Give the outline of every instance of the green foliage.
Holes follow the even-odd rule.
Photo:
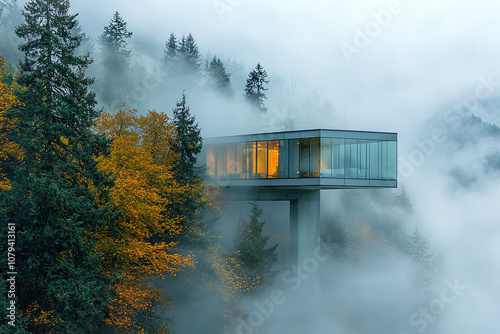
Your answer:
[[[190,32],[187,36],[183,36],[180,41],[179,46],[179,53],[181,57],[182,61],[183,68],[185,75],[189,78],[195,78],[199,77],[200,73],[201,60],[200,59],[200,52],[197,44],[194,38]]]
[[[128,44],[126,39],[131,38],[132,32],[127,31],[127,24],[116,10],[108,26],[105,25],[103,34],[99,38],[105,56],[110,64],[114,63],[118,64],[116,66],[127,64],[130,60],[131,56],[131,51],[127,49]]]
[[[168,74],[168,75],[177,76],[179,75],[179,59],[178,42],[176,36],[172,33],[171,33],[168,40],[165,44],[164,56],[162,60],[162,65],[164,69]]]
[[[201,58],[199,48],[194,38],[190,32],[187,36],[183,35],[180,40],[177,40],[176,36],[172,33],[165,45],[164,56],[162,60],[162,65],[168,78],[174,80],[177,85],[180,78],[187,83],[191,84],[199,78],[201,73],[200,69],[201,65]]]
[[[115,12],[108,26],[104,26],[104,31],[99,37],[99,41],[101,45],[101,54],[103,70],[101,74],[101,86],[102,100],[107,106],[115,107],[122,104],[124,93],[130,89],[130,84],[131,80],[129,67],[132,53],[128,48],[127,38],[131,38],[132,32],[127,31],[127,24],[123,19],[118,12]]]
[[[411,257],[414,273],[414,283],[417,289],[422,289],[428,287],[432,283],[434,268],[434,255],[430,251],[430,246],[428,242],[420,232],[417,226],[414,230],[407,244],[408,253]]]
[[[267,109],[264,104],[264,100],[267,98],[264,92],[266,91],[265,85],[270,81],[266,80],[267,74],[263,67],[258,63],[255,68],[249,73],[245,89],[245,95],[248,102],[258,110],[262,113],[267,113]]]
[[[240,219],[235,239],[235,248],[231,255],[232,258],[236,259],[236,264],[240,266],[239,270],[239,276],[247,282],[241,286],[243,291],[251,292],[257,287],[263,288],[268,286],[273,283],[277,273],[272,269],[278,257],[277,251],[278,243],[266,249],[270,237],[263,235],[263,228],[266,221],[259,221],[262,211],[256,202],[253,202],[248,222]]]
[[[175,174],[175,178],[180,181],[187,182],[191,182],[199,180],[195,173],[194,166],[197,160],[197,154],[201,153],[202,143],[201,131],[195,117],[190,114],[190,110],[186,103],[186,96],[183,92],[181,101],[178,101],[176,107],[173,111],[174,118],[173,120],[176,127],[176,137],[173,144],[174,152],[177,156],[178,161],[174,168]]]
[[[75,52],[82,38],[71,33],[76,24],[76,15],[68,15],[69,1],[38,0],[27,3],[24,14],[27,22],[16,29],[17,35],[27,41],[19,48],[26,54],[21,66],[21,73],[18,81],[23,88],[18,94],[21,105],[8,111],[8,117],[17,119],[17,134],[12,140],[23,149],[24,155],[17,172],[12,181],[12,188],[4,193],[2,200],[2,225],[9,223],[15,224],[17,233],[16,261],[19,265],[17,278],[18,294],[18,307],[28,330],[34,333],[93,333],[105,314],[106,306],[111,296],[108,288],[111,282],[99,269],[100,259],[93,252],[93,241],[86,232],[97,230],[112,218],[106,204],[109,200],[106,189],[112,186],[112,180],[97,168],[96,159],[98,155],[106,153],[109,143],[107,139],[94,133],[91,129],[100,112],[95,109],[95,95],[87,89],[93,81],[83,73],[91,61],[86,57],[76,56]]]
[[[405,187],[403,186],[401,194],[396,196],[396,204],[399,206],[409,214],[413,214],[414,212],[413,206],[410,198]]]
[[[230,78],[230,74],[228,74],[224,65],[218,56],[214,56],[210,63],[206,62],[205,70],[207,74],[207,78],[209,86],[218,92],[228,95],[232,95],[231,83]]]

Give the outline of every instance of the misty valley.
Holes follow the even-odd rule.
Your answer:
[[[498,330],[500,230],[498,204],[500,184],[500,79],[494,33],[499,27],[494,2],[473,6],[443,1],[439,16],[429,4],[394,1],[263,2],[198,0],[188,3],[146,1],[142,3],[53,0],[0,0],[0,214],[1,229],[0,333],[48,334],[59,333],[279,334],[360,334],[387,333],[402,334],[493,333]]]

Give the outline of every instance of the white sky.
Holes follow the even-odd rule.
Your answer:
[[[241,0],[135,1],[127,0],[115,1],[73,0],[72,11],[80,13],[79,19],[85,31],[96,37],[108,23],[114,11],[118,10],[127,23],[136,40],[148,40],[161,50],[170,32],[180,35],[192,32],[203,54],[209,51],[242,60],[249,69],[260,61],[271,75],[279,75],[286,82],[297,81],[297,89],[309,90],[320,89],[333,101],[338,111],[350,115],[354,112],[357,120],[365,118],[370,122],[383,117],[386,122],[420,119],[419,115],[426,114],[445,100],[454,98],[477,85],[477,77],[499,72],[499,47],[498,39],[500,2],[487,0],[473,1],[388,0],[286,1]],[[353,54],[349,63],[341,50],[343,43],[355,46],[356,29],[364,30],[368,28],[374,29],[368,46],[358,48],[359,54]],[[389,8],[394,8],[388,24],[382,26],[374,19],[373,14]]]
[[[259,61],[271,76],[280,76],[285,83],[296,80],[297,89],[307,93],[317,89],[333,101],[336,111],[350,128],[394,131],[399,133],[400,156],[407,157],[416,149],[414,142],[418,137],[424,121],[450,103],[462,102],[465,96],[472,94],[479,83],[479,77],[491,77],[500,83],[500,1],[496,0],[398,0],[287,0],[172,0],[168,1],[150,0],[72,0],[72,13],[80,13],[79,20],[85,31],[93,37],[99,35],[117,9],[127,23],[135,41],[154,46],[161,52],[171,31],[178,36],[192,32],[203,55],[210,52],[243,61],[249,70]],[[450,195],[446,178],[431,160],[439,159],[436,153],[406,181],[423,223],[442,247],[449,247],[451,267],[455,267],[457,275],[471,286],[470,297],[477,291],[494,296],[500,295],[496,278],[499,272],[498,217],[499,179],[479,191]],[[348,62],[341,49],[342,44],[354,46],[358,30],[374,29],[368,45],[359,49]],[[385,24],[378,24],[373,15],[389,8],[394,12]],[[312,109],[304,116],[323,124]],[[474,318],[464,313],[467,323],[474,323]],[[215,5],[226,6],[222,14],[216,10]],[[471,303],[470,313],[482,305]],[[489,328],[494,323],[492,318],[483,325]],[[479,265],[484,272],[479,274],[476,270]]]

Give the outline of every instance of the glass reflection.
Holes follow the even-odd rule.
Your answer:
[[[202,158],[206,163],[206,169],[209,176],[237,178],[241,179],[252,178],[348,178],[390,180],[397,180],[397,142],[357,139],[321,138],[310,138],[263,141],[257,141],[212,145],[208,145]]]

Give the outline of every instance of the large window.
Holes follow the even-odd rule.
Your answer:
[[[280,153],[279,145],[279,141],[277,140],[275,141],[270,141],[267,143],[268,149],[268,173],[267,171],[268,178],[278,178],[279,176],[279,164],[280,160],[279,151]]]
[[[257,173],[256,177],[259,178],[267,178],[268,167],[267,164],[268,160],[267,141],[258,141],[257,144],[257,163],[256,161],[257,169]]]
[[[211,176],[237,178],[243,179],[252,178],[332,178],[382,179],[395,180],[397,176],[397,141],[386,141],[359,139],[316,138],[287,139],[266,141],[256,141],[211,145],[206,148],[206,154],[201,161],[206,161],[207,174]]]
[[[300,177],[300,170],[299,166],[300,158],[300,140],[298,139],[291,139],[293,140],[289,140],[289,178],[296,178]]]
[[[368,156],[369,152],[368,141],[366,140],[358,140],[358,148],[357,169],[358,173],[357,177],[360,178],[368,178]]]
[[[358,178],[358,149],[357,140],[350,139],[345,141],[345,178]]]
[[[207,175],[211,175],[212,176],[216,174],[215,172],[216,170],[215,166],[216,164],[215,150],[215,146],[209,146],[207,149]]]
[[[313,177],[320,177],[321,158],[320,157],[320,138],[311,138],[310,141],[310,164],[311,172],[310,176]]]
[[[227,144],[226,147],[226,154],[227,172],[228,176],[233,177],[235,177],[236,157],[236,144]]]
[[[382,179],[396,179],[397,163],[397,145],[395,141],[386,141],[382,143],[381,158],[381,163]]]
[[[321,152],[320,153],[321,157],[320,164],[320,177],[324,177],[331,178],[333,171],[332,138],[321,138],[320,148]]]
[[[247,167],[248,177],[250,178],[254,178],[256,177],[257,167],[257,158],[256,149],[257,147],[256,142],[248,142],[247,144],[247,148],[246,152],[247,156]]]
[[[332,139],[332,144],[333,166],[333,173],[332,177],[337,178],[344,178],[345,174],[345,150],[344,139]]]
[[[307,138],[305,139],[301,139],[300,142],[300,177],[310,177],[310,140],[311,139]]]
[[[236,154],[235,163],[235,176],[239,178],[246,178],[247,176],[247,164],[246,143],[240,143],[236,144],[236,149],[235,156]]]
[[[289,140],[280,140],[279,143],[279,178],[288,178],[289,176],[288,152],[289,148]]]
[[[370,158],[369,177],[373,179],[380,179],[381,177],[381,142],[370,142],[369,146],[370,148]]]
[[[215,152],[216,160],[216,173],[218,177],[221,177],[227,174],[226,167],[226,154],[225,145],[223,144],[221,145],[217,145],[216,148]]]

